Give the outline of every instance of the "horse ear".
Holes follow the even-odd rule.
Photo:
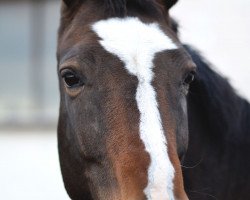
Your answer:
[[[176,4],[178,0],[163,0],[164,3],[167,10],[169,10],[172,6]]]

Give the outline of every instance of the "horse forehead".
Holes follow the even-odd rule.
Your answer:
[[[128,17],[126,18],[113,18],[99,21],[93,24],[92,28],[97,35],[101,38],[100,42],[103,47],[109,52],[114,54],[120,58],[121,60],[125,62],[129,69],[133,74],[140,69],[138,66],[142,66],[149,62],[152,62],[155,54],[162,51],[169,50],[173,50],[179,48],[168,35],[162,31],[157,23],[144,23],[137,18],[133,17]]]

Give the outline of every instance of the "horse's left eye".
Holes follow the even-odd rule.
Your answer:
[[[82,85],[81,79],[74,73],[74,72],[67,70],[63,72],[62,73],[62,77],[67,87],[70,88],[77,87]]]
[[[193,72],[189,72],[185,77],[184,80],[183,84],[184,82],[184,85],[188,85],[192,82],[194,81],[195,77],[195,72],[191,71]]]

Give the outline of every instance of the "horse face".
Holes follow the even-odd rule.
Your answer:
[[[92,2],[87,1],[76,9],[63,8],[61,27],[59,32],[58,49],[58,65],[61,99],[58,133],[60,160],[65,186],[72,199],[153,199],[187,199],[183,187],[182,174],[179,160],[185,152],[187,145],[187,137],[188,133],[187,120],[186,96],[189,84],[193,78],[194,66],[190,58],[181,46],[166,20],[156,20],[140,15],[132,17],[104,17],[101,7]]]

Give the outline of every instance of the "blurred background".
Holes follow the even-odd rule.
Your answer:
[[[59,20],[60,0],[0,0],[0,130],[0,199],[9,200],[41,200],[69,200],[64,189],[60,172],[57,152],[56,127],[59,104],[59,96],[56,69],[56,39]],[[250,57],[249,53],[250,47],[250,0],[190,0],[186,1],[181,0],[171,11],[171,15],[175,17],[180,24],[180,32],[181,40],[194,46],[212,63],[217,71],[227,77],[239,94],[250,100],[250,92],[249,88],[250,80]]]

